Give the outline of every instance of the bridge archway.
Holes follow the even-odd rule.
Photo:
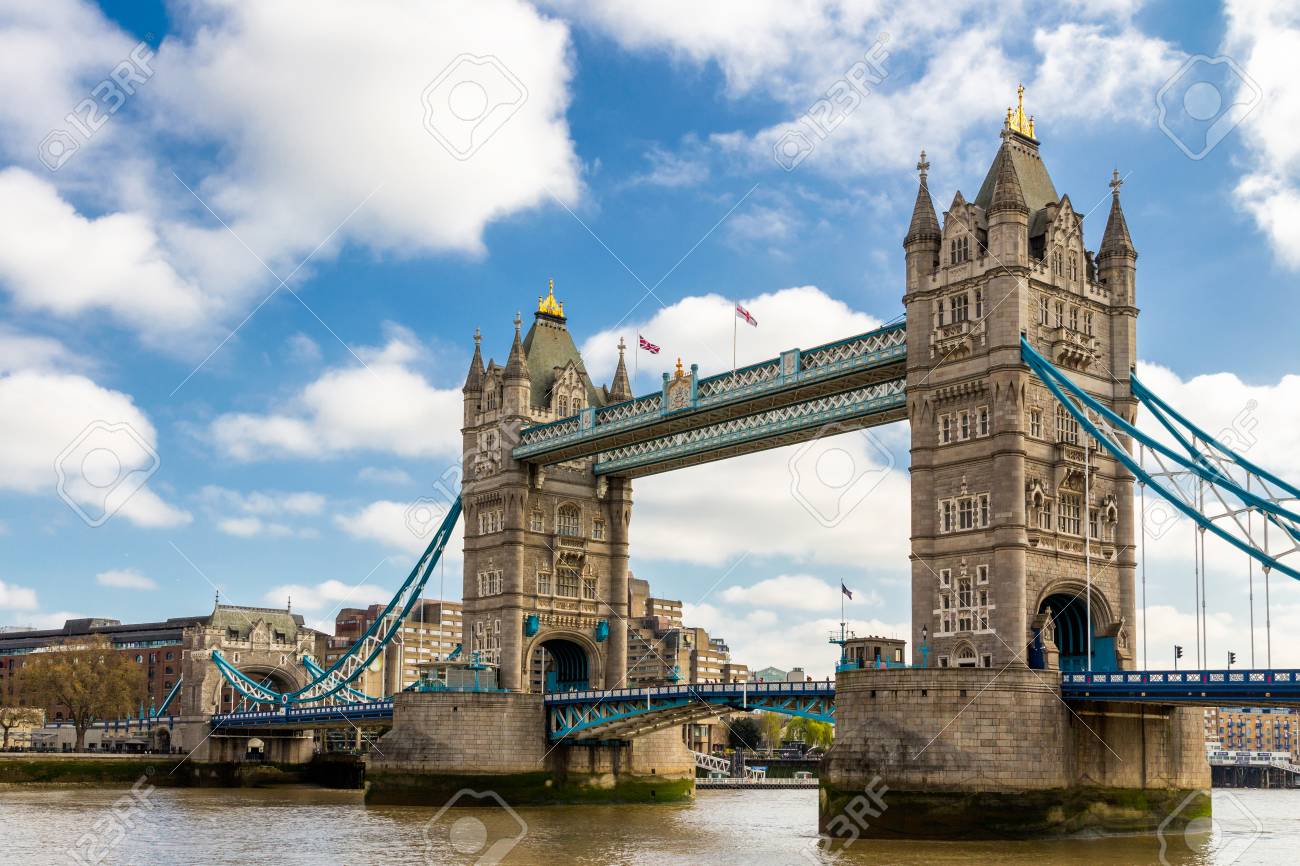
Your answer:
[[[1094,649],[1094,665],[1096,661],[1096,644],[1102,625],[1110,621],[1109,608],[1103,597],[1094,591],[1091,606],[1091,629],[1089,629],[1089,614],[1086,588],[1058,587],[1040,600],[1037,610],[1039,614],[1046,613],[1050,608],[1053,639],[1059,654],[1059,670],[1064,671],[1083,671],[1089,668],[1088,649],[1088,636],[1091,631]]]
[[[546,693],[573,691],[599,687],[600,683],[593,681],[593,674],[597,666],[598,650],[586,640],[576,634],[564,633],[553,633],[543,636],[532,644],[529,655],[529,678],[530,690]]]
[[[240,671],[256,682],[281,692],[292,691],[303,685],[293,674],[277,667],[255,665],[241,666]],[[254,704],[237,691],[223,679],[217,677],[217,692],[214,696],[215,712],[230,712],[244,707],[247,700],[248,709],[279,709],[271,704]]]

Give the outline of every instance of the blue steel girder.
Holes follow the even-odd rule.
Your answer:
[[[878,383],[905,379],[906,333],[904,324],[900,323],[807,350],[794,349],[757,364],[705,378],[697,378],[694,371],[685,377],[689,386],[689,398],[672,402],[671,408],[667,396],[670,382],[666,379],[663,391],[604,407],[590,407],[573,416],[524,428],[512,453],[514,458],[543,465],[592,456],[616,448],[716,424],[741,416],[784,407]]]
[[[1076,673],[1062,673],[1062,697],[1069,701],[1115,701],[1157,704],[1182,704],[1194,706],[1300,706],[1300,670],[1242,670],[1139,671]]]
[[[590,740],[627,739],[734,710],[763,710],[834,723],[834,683],[823,681],[814,683],[740,684],[705,684],[567,693],[547,696],[547,737],[552,740]]]
[[[622,446],[598,454],[593,467],[594,474],[636,477],[806,441],[825,435],[835,435],[857,429],[902,420],[906,415],[905,378],[897,378],[843,392],[815,398],[689,430]]]

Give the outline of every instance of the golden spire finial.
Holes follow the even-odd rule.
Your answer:
[[[1034,139],[1034,119],[1025,114],[1023,106],[1023,96],[1025,88],[1021,82],[1017,89],[1018,100],[1015,109],[1007,108],[1006,129]]]
[[[676,373],[675,371],[676,378],[680,379],[685,377],[682,361],[680,357],[678,357],[676,363]]]
[[[539,297],[538,312],[559,317],[563,317],[563,305],[555,300],[554,293],[554,279],[548,280],[548,293],[545,298]]]

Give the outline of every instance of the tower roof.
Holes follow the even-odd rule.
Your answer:
[[[520,339],[521,317],[517,312],[514,320],[515,330],[514,337],[504,372],[504,378],[508,380],[526,378],[528,374],[526,353]]]
[[[929,193],[927,180],[929,164],[926,158],[926,153],[922,149],[917,166],[919,173],[919,184],[908,232],[904,240],[904,245],[923,240],[941,240],[942,236],[936,213]]]
[[[1115,253],[1137,255],[1135,250],[1120,203],[1120,188],[1123,182],[1116,169],[1113,174],[1110,184],[1112,191],[1112,203],[1098,254]]]
[[[989,169],[973,202],[988,212],[992,203],[994,187],[1004,152],[1008,155],[1024,204],[1030,215],[1030,237],[1042,233],[1048,222],[1044,209],[1050,204],[1057,204],[1060,198],[1039,153],[1039,142],[1034,136],[1033,118],[1025,115],[1023,109],[1023,85],[1019,90],[1019,108],[1009,110],[1002,132],[1003,144]]]
[[[541,299],[532,325],[521,343],[531,387],[531,400],[534,405],[540,407],[547,405],[555,377],[555,370],[573,362],[583,382],[587,395],[587,404],[591,406],[603,406],[606,402],[602,391],[594,387],[578,350],[567,328],[562,305],[553,298],[553,280],[547,298]]]
[[[1008,142],[1004,142],[998,153],[991,171],[993,179],[989,202],[986,208],[988,214],[1011,211],[1028,215],[1029,211],[1013,160]]]

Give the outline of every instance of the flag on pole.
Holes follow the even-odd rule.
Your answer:
[[[735,310],[737,318],[742,319],[752,326],[757,327],[758,323],[751,313],[737,302],[735,306]]]
[[[640,348],[647,351],[652,354],[658,354],[661,347],[648,341],[642,336],[638,335],[639,343]]]
[[[841,588],[843,595],[848,597],[850,600],[854,597],[852,593],[842,581]]]

